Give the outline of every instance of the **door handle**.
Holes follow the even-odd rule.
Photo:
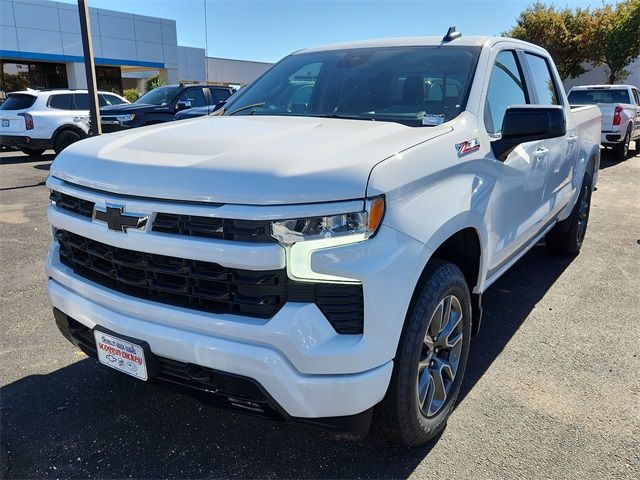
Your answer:
[[[546,148],[538,147],[534,153],[534,157],[539,160],[543,158],[548,154],[549,150]]]

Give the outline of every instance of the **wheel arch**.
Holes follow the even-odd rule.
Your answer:
[[[472,300],[473,317],[472,322],[472,334],[475,335],[479,331],[482,315],[481,292],[486,274],[486,229],[483,223],[473,222],[462,223],[460,219],[467,217],[472,212],[467,212],[467,215],[461,215],[451,220],[441,227],[432,238],[428,245],[430,251],[432,252],[423,269],[418,282],[415,286],[411,304],[415,299],[418,291],[424,280],[427,268],[433,259],[443,260],[455,264],[462,272],[468,284]]]
[[[87,136],[87,132],[86,132],[81,128],[75,125],[71,124],[65,124],[56,128],[51,138],[52,141],[55,142],[56,137],[62,132],[66,130],[70,130],[75,132],[79,134],[82,138],[86,138]]]

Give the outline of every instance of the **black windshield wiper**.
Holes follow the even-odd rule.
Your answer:
[[[310,115],[315,117],[326,118],[345,119],[360,120],[375,121],[376,119],[372,117],[359,116],[355,115],[349,115],[337,114],[333,113],[335,114],[326,114]]]
[[[232,111],[233,112],[228,113],[229,116],[234,114],[248,109],[257,108],[264,106],[267,102],[259,102],[261,103],[257,103],[244,106]]]

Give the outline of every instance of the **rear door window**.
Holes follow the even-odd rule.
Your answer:
[[[640,91],[633,89],[633,95],[637,105],[640,105]]]
[[[10,94],[4,102],[0,106],[0,110],[20,110],[30,108],[34,104],[37,97],[31,95],[25,94]]]
[[[226,89],[222,89],[210,88],[210,92],[212,96],[213,103],[214,105],[222,101],[225,101],[231,95],[230,91]]]
[[[526,59],[533,82],[533,88],[536,94],[537,100],[536,104],[543,105],[560,105],[558,91],[556,85],[550,70],[549,65],[546,59],[537,55],[529,53],[525,53]]]
[[[88,94],[81,94],[77,93],[75,94],[74,95],[74,99],[75,109],[78,110],[89,110],[89,103]]]
[[[49,100],[48,105],[50,108],[66,110],[73,110],[73,94],[58,94],[56,95],[52,95]]]
[[[107,105],[119,105],[127,103],[116,95],[108,94],[104,94],[103,96]]]

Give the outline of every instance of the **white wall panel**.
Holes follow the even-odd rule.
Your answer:
[[[5,50],[9,50],[18,51],[19,49],[18,45],[16,28],[8,26],[2,26],[0,29],[0,41],[1,49]]]
[[[36,4],[14,2],[14,11],[16,27],[21,27],[55,31],[59,31],[59,24],[57,7],[54,3],[48,2],[44,2]]]
[[[163,63],[164,59],[163,46],[159,43],[143,42],[140,41],[136,42],[137,56],[138,61],[155,62]]]
[[[17,28],[18,45],[20,51],[27,51],[63,55],[62,43],[60,33],[59,31],[40,30],[27,28]]]
[[[0,0],[0,26],[6,26],[15,27],[15,20],[13,12],[13,5],[11,1],[5,0]]]
[[[137,60],[136,49],[136,42],[132,40],[112,38],[106,38],[102,37],[102,56],[106,58],[120,59],[133,60]]]
[[[162,43],[162,26],[160,22],[155,22],[141,21],[137,20],[134,20],[135,32],[136,40],[149,42]]]
[[[103,37],[109,37],[118,39],[135,40],[135,35],[133,15],[129,15],[117,16],[111,13],[107,14],[100,11],[99,15],[100,35]]]

